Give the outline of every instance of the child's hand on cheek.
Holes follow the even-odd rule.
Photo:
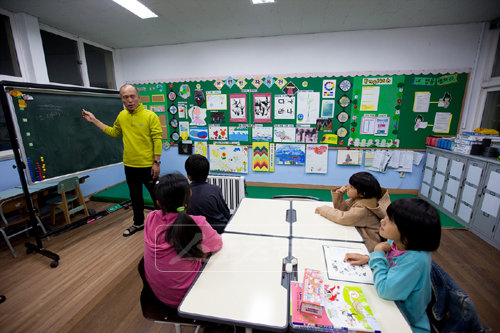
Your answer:
[[[390,251],[391,247],[391,245],[387,242],[381,242],[375,246],[374,251],[382,251],[386,253]]]

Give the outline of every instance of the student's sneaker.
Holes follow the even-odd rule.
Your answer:
[[[138,231],[143,230],[144,228],[144,224],[140,225],[135,225],[135,224],[125,230],[123,234],[124,237],[127,237],[132,235]]]

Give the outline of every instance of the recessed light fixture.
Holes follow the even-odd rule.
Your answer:
[[[143,4],[136,0],[112,0],[116,3],[120,5],[134,14],[138,16],[142,19],[153,18],[158,16]]]
[[[253,5],[254,4],[258,4],[273,3],[276,1],[274,0],[252,0]]]

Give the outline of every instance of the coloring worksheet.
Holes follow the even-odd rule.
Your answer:
[[[338,280],[371,284],[373,284],[373,275],[371,270],[367,264],[360,266],[353,266],[348,262],[344,262],[344,260],[346,253],[359,253],[369,255],[366,249],[344,247],[323,245],[324,256],[327,268],[328,279],[333,280]]]

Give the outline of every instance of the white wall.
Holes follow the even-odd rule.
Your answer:
[[[360,31],[257,38],[250,38],[154,47],[117,50],[116,63],[119,83],[141,81],[155,81],[164,82],[170,80],[192,78],[214,79],[218,76],[225,77],[230,75],[234,77],[245,76],[302,73],[366,73],[371,71],[389,73],[415,73],[445,70],[472,70],[481,35],[481,24],[460,25],[366,31]]]

